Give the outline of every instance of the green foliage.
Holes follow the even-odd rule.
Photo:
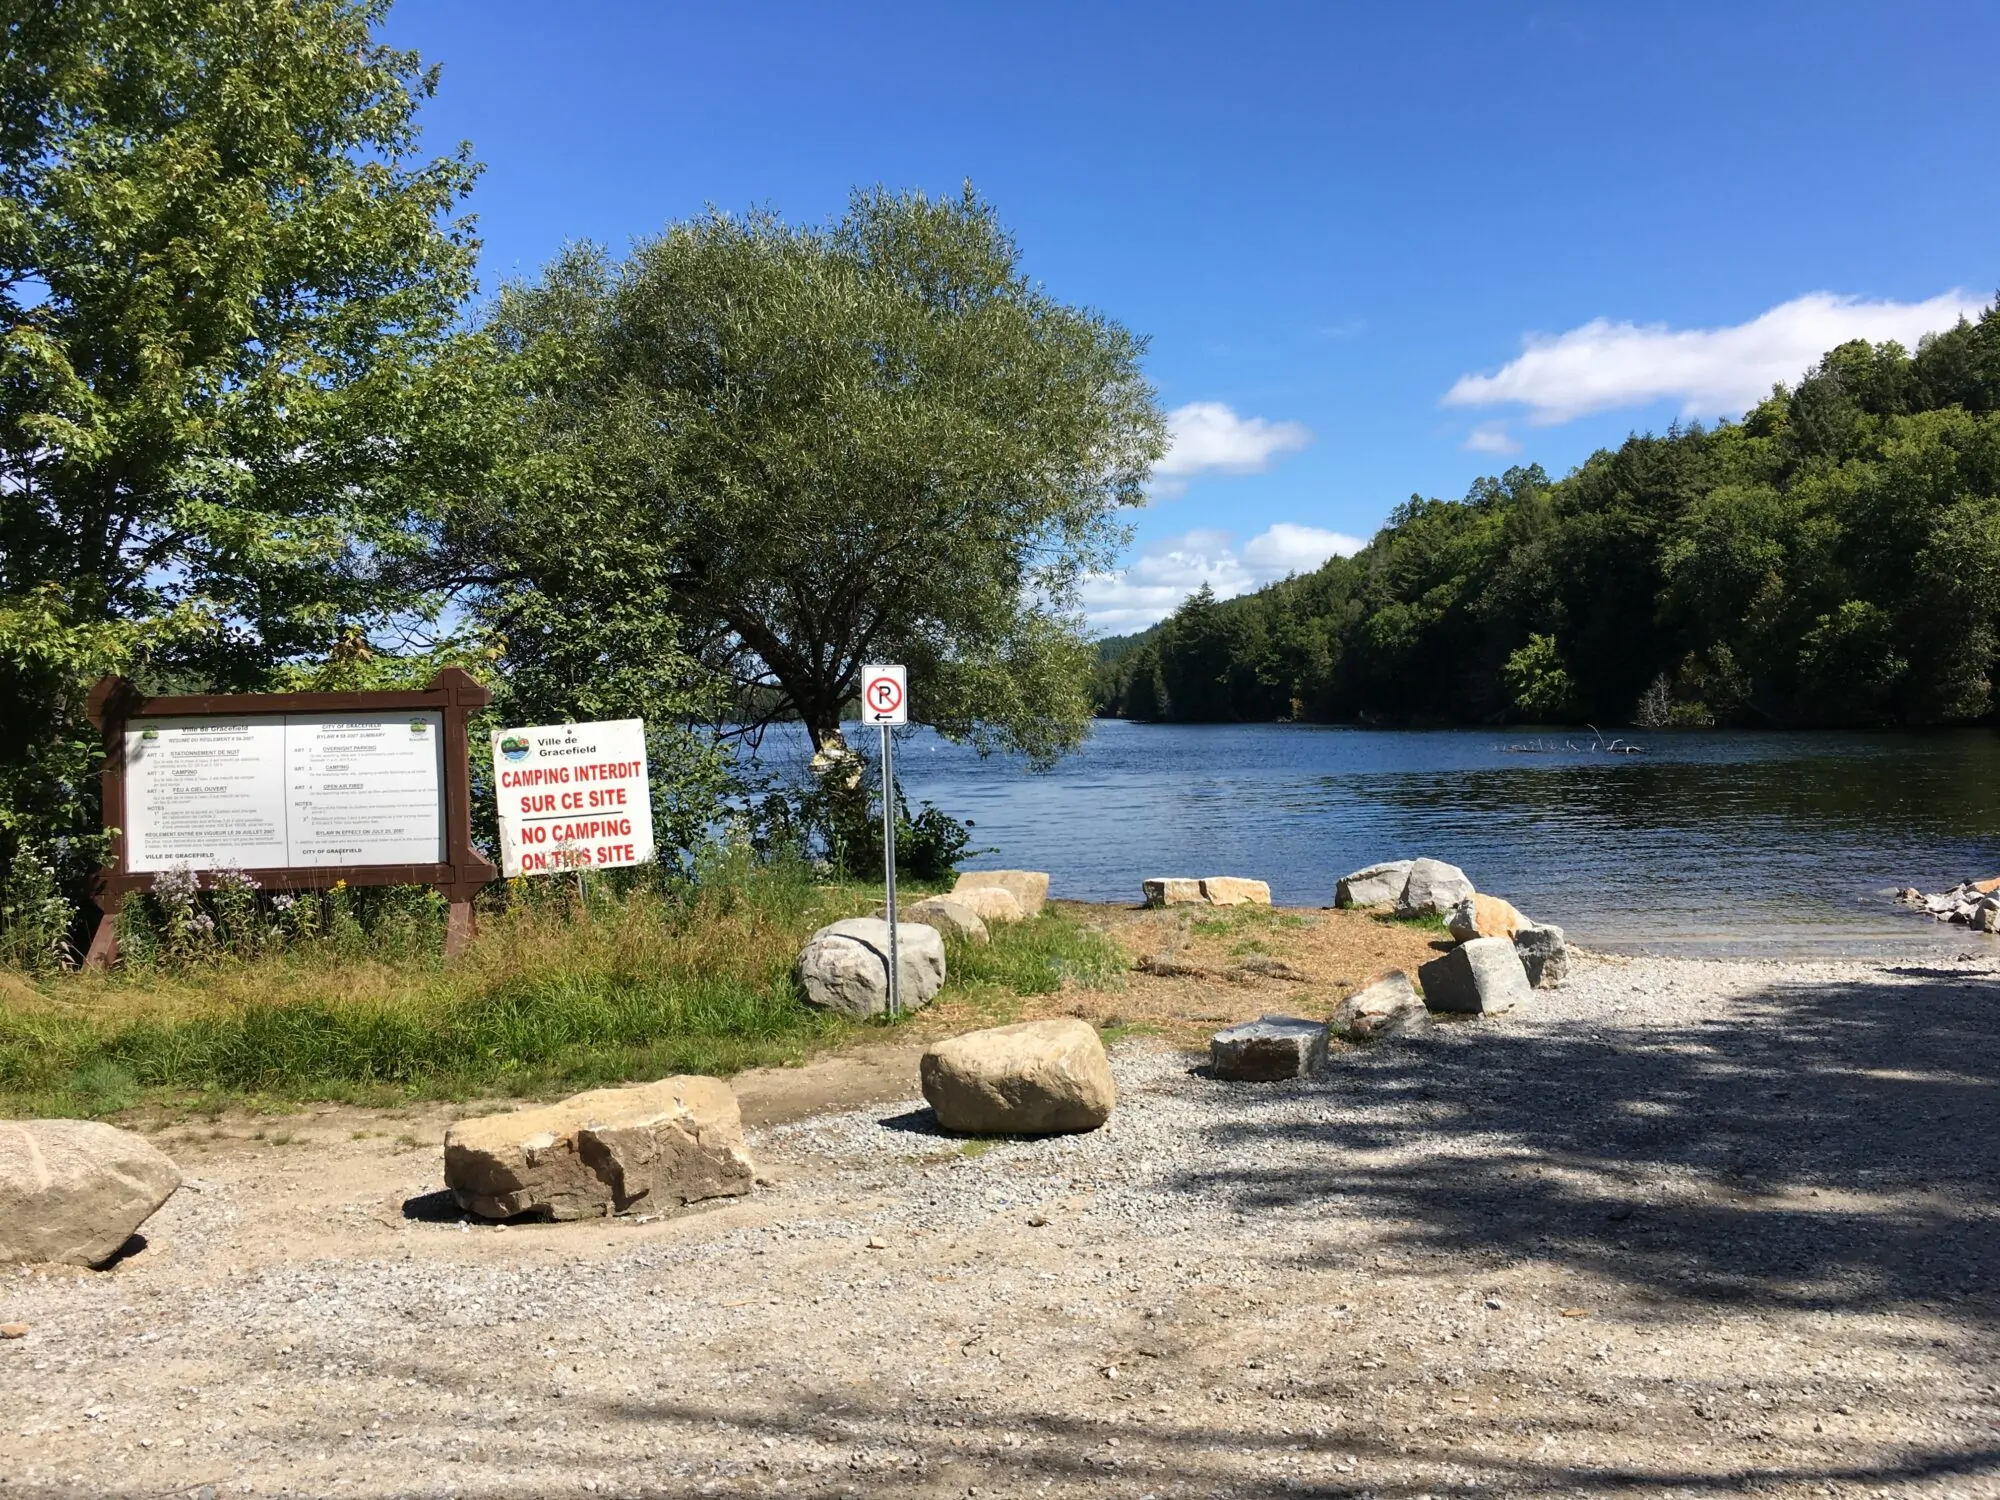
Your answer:
[[[44,860],[34,846],[24,841],[17,843],[0,890],[0,962],[33,974],[46,974],[67,967],[73,956],[69,940],[75,911],[59,889],[55,868]]]
[[[1850,343],[1832,351],[1790,391],[1780,389],[1734,424],[1678,427],[1599,452],[1558,483],[1532,465],[1476,482],[1461,502],[1412,497],[1362,552],[1243,598],[1218,603],[1204,590],[1154,630],[1104,646],[1093,683],[1099,712],[1146,720],[1311,719],[1424,724],[1524,718],[1596,723],[1929,725],[1989,717],[2000,641],[2000,304],[1978,319],[1925,339],[1913,356],[1898,346]]]
[[[1126,970],[1126,960],[1109,937],[1058,912],[1046,911],[1027,921],[994,925],[988,945],[954,944],[949,965],[952,983],[968,986],[992,985],[1016,995],[1049,994],[1062,989],[1066,983],[1104,987],[1116,983]]]
[[[790,226],[765,213],[678,223],[619,262],[592,245],[571,248],[534,283],[505,289],[490,331],[512,358],[526,414],[510,481],[454,514],[448,537],[456,574],[478,580],[480,614],[506,639],[509,671],[579,683],[624,670],[674,702],[725,687],[722,708],[754,723],[796,713],[821,748],[833,744],[864,660],[901,660],[912,667],[915,717],[949,735],[1049,759],[1080,741],[1088,716],[1089,651],[1076,618],[1077,585],[1122,539],[1118,508],[1137,502],[1165,428],[1137,364],[1144,345],[1110,320],[1054,302],[1028,281],[990,209],[969,192],[955,201],[859,192],[840,221],[818,229]]]
[[[436,495],[480,449],[472,392],[488,367],[454,343],[452,327],[472,283],[474,245],[454,212],[476,171],[464,154],[421,160],[414,114],[435,78],[414,56],[374,42],[387,0],[136,0],[113,6],[42,0],[10,18],[0,77],[0,709],[15,730],[0,749],[0,853],[31,841],[73,890],[101,855],[95,800],[95,737],[82,718],[88,683],[104,671],[221,689],[263,687],[276,663],[329,649],[343,628],[422,606],[390,580],[423,546]]]

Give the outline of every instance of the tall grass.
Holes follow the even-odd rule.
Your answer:
[[[804,865],[719,857],[684,886],[598,884],[586,900],[567,882],[518,887],[501,907],[481,915],[478,942],[450,964],[428,940],[395,943],[386,957],[323,943],[175,965],[150,959],[110,975],[72,974],[33,980],[0,972],[0,1113],[103,1114],[146,1100],[197,1106],[232,1101],[334,1099],[368,1102],[487,1093],[540,1094],[676,1072],[722,1073],[801,1058],[872,1023],[852,1023],[804,1005],[796,991],[791,967],[806,937],[825,922],[873,909],[877,894],[867,887],[817,885]],[[1107,939],[1052,914],[998,931],[990,948],[952,947],[952,986],[1044,994],[1070,979],[1089,983],[1122,967]]]

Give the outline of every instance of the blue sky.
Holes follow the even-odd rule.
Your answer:
[[[1064,300],[1096,306],[1152,340],[1146,365],[1179,436],[1122,571],[1090,585],[1090,616],[1101,631],[1148,624],[1203,579],[1234,593],[1366,536],[1411,492],[1456,497],[1475,476],[1531,459],[1560,475],[1598,446],[1688,415],[1730,413],[1843,337],[1904,338],[1987,302],[2000,282],[2000,91],[1990,86],[2000,7],[1986,5],[1243,4],[577,5],[401,0],[386,36],[444,65],[440,94],[423,115],[433,149],[468,138],[488,169],[476,195],[488,282],[533,273],[569,238],[624,245],[711,204],[817,221],[836,213],[857,183],[949,193],[969,177],[1019,239],[1028,271]]]

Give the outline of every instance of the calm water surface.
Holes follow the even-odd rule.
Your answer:
[[[1462,866],[1477,884],[1601,949],[1802,954],[2000,946],[1905,912],[1884,900],[1886,890],[1907,883],[1935,890],[1967,876],[2000,873],[2000,737],[1989,731],[1870,735],[1694,731],[1634,734],[1646,753],[1627,757],[1592,751],[1590,733],[1497,730],[1384,732],[1320,726],[1160,726],[1101,720],[1083,751],[1041,775],[1005,758],[982,759],[919,730],[898,744],[898,773],[907,794],[974,821],[978,844],[998,848],[969,865],[1045,868],[1063,897],[1134,900],[1146,875],[1240,874],[1269,880],[1280,904],[1327,905],[1338,875],[1377,860],[1430,854]]]

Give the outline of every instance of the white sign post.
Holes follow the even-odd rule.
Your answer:
[[[874,664],[861,667],[863,721],[881,727],[883,827],[888,938],[888,1013],[892,1018],[900,1012],[900,990],[895,845],[895,808],[892,728],[908,723],[907,668],[902,665]]]
[[[491,735],[504,877],[633,866],[650,861],[655,853],[643,720],[633,719],[499,730]]]

